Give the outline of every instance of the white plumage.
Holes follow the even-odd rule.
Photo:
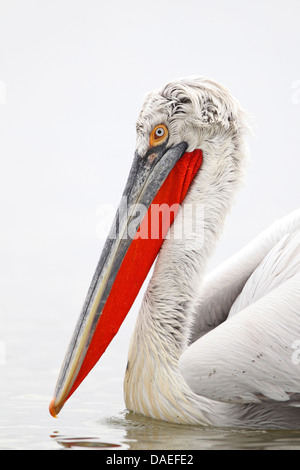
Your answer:
[[[154,272],[143,301],[131,343],[124,384],[125,400],[129,409],[148,416],[173,422],[208,425],[265,428],[299,428],[300,366],[293,358],[295,341],[300,340],[300,210],[276,222],[248,246],[214,272],[204,277],[207,263],[213,251],[243,174],[245,163],[245,135],[247,128],[244,113],[225,88],[210,80],[199,78],[190,78],[168,84],[147,97],[137,124],[137,149],[142,156],[147,150],[149,134],[154,127],[163,122],[170,130],[170,146],[186,140],[190,150],[200,147],[203,151],[203,164],[184,201],[183,206],[201,204],[204,209],[204,224],[195,227],[187,220],[184,239],[174,239],[172,235],[181,219],[177,217],[161,249]]]
[[[300,211],[296,211],[290,219],[295,223],[294,231],[288,232],[275,244],[248,278],[240,293],[230,309],[226,320],[211,332],[192,344],[183,354],[180,359],[180,368],[191,388],[198,394],[218,400],[243,403],[286,402],[290,405],[296,404],[299,399],[300,382],[299,365],[293,361],[293,342],[298,339],[299,326],[300,296]],[[230,275],[238,265],[245,270],[245,257],[242,265],[240,254],[231,261],[231,270],[226,266],[222,275],[231,283]],[[273,228],[277,231],[268,235],[279,236],[278,222]],[[197,364],[201,364],[201,372],[196,374]],[[251,260],[251,250],[249,246],[247,256]],[[283,219],[281,227],[286,226],[287,219]],[[221,278],[219,273],[219,283]]]

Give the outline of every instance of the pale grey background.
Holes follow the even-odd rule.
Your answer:
[[[105,1],[87,0],[0,0],[0,156],[1,160],[0,181],[1,214],[0,249],[1,256],[0,337],[2,352],[0,400],[7,417],[3,427],[4,441],[7,437],[6,425],[12,427],[12,442],[18,442],[13,433],[23,412],[24,433],[28,422],[24,410],[24,400],[34,409],[38,400],[40,412],[32,417],[31,426],[42,417],[47,428],[53,426],[47,408],[63,356],[100,254],[103,242],[97,235],[100,203],[118,204],[130,167],[135,145],[135,122],[145,93],[173,78],[196,74],[208,76],[225,84],[253,118],[255,137],[249,141],[252,156],[246,185],[239,195],[212,263],[212,267],[236,251],[274,220],[299,206],[300,138],[300,37],[299,28],[300,2],[296,0],[152,0]],[[129,337],[137,311],[139,298],[117,338],[80,393],[93,404],[96,383],[100,391],[107,377],[113,377],[122,408],[122,375],[125,367]],[[68,405],[70,411],[78,403],[75,398]],[[23,411],[13,415],[18,403]]]

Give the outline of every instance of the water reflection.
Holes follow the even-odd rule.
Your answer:
[[[211,428],[206,428],[195,426],[178,425],[150,419],[130,412],[125,412],[113,417],[99,420],[94,423],[93,437],[74,437],[53,433],[52,438],[61,446],[67,449],[81,448],[92,449],[121,450],[129,449],[134,450],[222,450],[226,449],[243,450],[253,450],[257,449],[266,450],[285,449],[300,450],[300,431],[260,431]],[[103,439],[95,436],[98,430],[100,435],[105,430],[107,436],[113,436],[116,431],[120,435],[119,439]]]
[[[99,438],[91,437],[69,437],[53,433],[50,437],[54,439],[57,443],[66,449],[92,449],[115,450],[126,449],[129,447],[124,445],[115,443],[101,442]]]

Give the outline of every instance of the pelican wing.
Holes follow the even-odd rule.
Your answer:
[[[225,321],[193,343],[184,353],[180,360],[180,369],[188,384],[195,393],[217,400],[240,403],[258,403],[268,401],[283,402],[294,404],[300,401],[300,231],[296,231],[284,236],[269,252],[244,285],[242,291],[233,304]]]
[[[226,320],[234,304],[242,292],[244,300],[249,291],[243,291],[248,280],[261,264],[266,257],[277,244],[288,235],[296,232],[300,230],[300,208],[287,216],[276,221],[244,248],[216,269],[207,275],[201,290],[200,296],[194,319],[193,328],[190,335],[190,344],[219,325]],[[240,304],[236,304],[234,308],[234,312],[241,310],[241,299]]]
[[[272,249],[263,260],[256,270],[254,271],[245,284],[242,291],[233,304],[230,310],[228,317],[229,318],[235,315],[285,282],[300,272],[300,230],[289,234],[285,235]]]

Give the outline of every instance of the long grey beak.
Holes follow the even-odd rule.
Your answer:
[[[143,158],[136,152],[120,205],[117,211],[113,225],[105,244],[72,338],[60,371],[53,399],[50,405],[50,412],[53,416],[57,415],[65,403],[99,359],[115,335],[129,310],[157,254],[163,239],[154,244],[147,240],[139,244],[134,238],[140,224],[140,208],[144,207],[146,213],[173,168],[186,151],[188,145],[183,142],[167,150],[166,144],[151,149]],[[140,260],[135,272],[132,267]]]

